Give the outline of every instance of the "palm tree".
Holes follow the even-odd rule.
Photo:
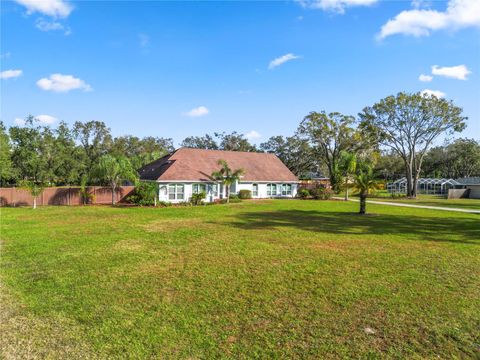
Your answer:
[[[37,182],[29,180],[25,180],[21,181],[20,186],[25,189],[32,195],[33,199],[33,209],[36,209],[37,205],[36,201],[39,195],[40,196],[43,192],[45,187],[44,184]]]
[[[127,158],[121,157],[116,158],[116,157],[107,154],[100,158],[94,170],[94,174],[96,179],[109,185],[112,191],[112,205],[115,205],[115,196],[117,187],[120,186],[122,181],[126,180],[135,182],[137,179],[137,175],[130,162]]]
[[[240,179],[240,178],[244,173],[244,169],[239,169],[233,170],[229,167],[228,163],[224,160],[219,160],[217,164],[221,167],[219,171],[216,171],[211,174],[211,177],[215,180],[220,182],[225,188],[226,201],[229,202],[229,196],[230,186]]]
[[[354,175],[356,171],[357,165],[357,157],[355,153],[345,152],[347,151],[342,151],[340,155],[339,168],[340,172],[341,172],[345,182],[344,186],[345,188],[345,201],[349,200],[348,199],[349,191],[349,182],[351,179],[352,175]]]
[[[354,189],[359,193],[360,201],[360,205],[359,214],[366,214],[366,201],[368,193],[372,190],[376,190],[378,187],[378,183],[375,178],[374,174],[373,167],[370,163],[364,162],[357,162],[357,169],[354,176]]]

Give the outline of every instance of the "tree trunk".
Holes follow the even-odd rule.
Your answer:
[[[115,192],[116,188],[115,185],[112,185],[112,206],[115,205]]]
[[[412,187],[412,193],[411,197],[414,198],[418,197],[417,196],[417,188],[418,180],[418,176],[415,174],[413,178]]]
[[[226,202],[229,203],[229,187],[226,183],[224,186],[225,188]]]
[[[366,202],[367,194],[365,192],[361,192],[360,195],[360,205],[359,214],[366,214]]]
[[[406,174],[407,184],[406,195],[407,197],[411,197],[413,196],[412,177],[412,169],[411,164],[406,164]]]
[[[36,201],[37,198],[35,197],[33,197],[33,209],[36,209],[37,206]]]
[[[345,201],[348,201],[349,192],[348,183],[348,178],[347,176],[345,183]]]

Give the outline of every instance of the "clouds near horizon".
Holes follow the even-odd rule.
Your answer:
[[[192,117],[201,117],[209,114],[209,110],[207,107],[203,106],[199,106],[195,108],[194,108],[189,111],[184,113],[185,116]]]
[[[437,76],[441,76],[460,80],[467,80],[468,75],[472,72],[464,65],[462,65],[447,67],[441,67],[437,65],[433,65],[432,68],[432,74]]]

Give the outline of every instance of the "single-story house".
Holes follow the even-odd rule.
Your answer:
[[[244,173],[237,182],[230,187],[230,194],[236,194],[242,189],[250,190],[253,198],[291,198],[296,196],[298,185],[298,179],[282,162],[276,155],[269,153],[245,152],[213,150],[186,148],[179,149],[139,169],[140,181],[156,181],[159,185],[159,200],[174,203],[188,201],[194,193],[205,192],[207,196],[205,201],[212,202],[225,196],[224,186],[210,177],[213,172],[220,170],[219,160],[225,160],[232,170],[243,169]]]

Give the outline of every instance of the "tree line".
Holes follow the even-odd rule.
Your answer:
[[[415,196],[416,182],[419,177],[463,177],[480,175],[480,142],[474,139],[462,138],[441,146],[431,147],[440,136],[448,137],[465,129],[467,117],[463,116],[462,109],[450,101],[420,94],[400,93],[394,96],[389,96],[372,105],[366,107],[355,117],[335,112],[310,112],[300,123],[295,133],[290,136],[273,136],[256,147],[243,134],[219,132],[202,136],[189,136],[182,141],[181,146],[195,148],[240,151],[260,151],[275,153],[292,172],[301,177],[307,177],[312,173],[322,173],[328,177],[334,190],[339,191],[345,178],[344,162],[345,154],[354,154],[359,159],[369,159],[375,178],[387,181],[406,176],[408,181],[407,195]],[[33,116],[28,116],[24,126],[13,126],[8,129],[0,122],[0,181],[3,186],[16,184],[23,179],[50,185],[77,185],[86,179],[91,184],[103,182],[95,173],[101,158],[107,155],[123,163],[128,162],[132,169],[136,169],[174,150],[173,139],[149,136],[142,138],[130,135],[113,137],[107,125],[101,121],[75,122],[71,128],[63,121],[54,129],[39,123]]]

